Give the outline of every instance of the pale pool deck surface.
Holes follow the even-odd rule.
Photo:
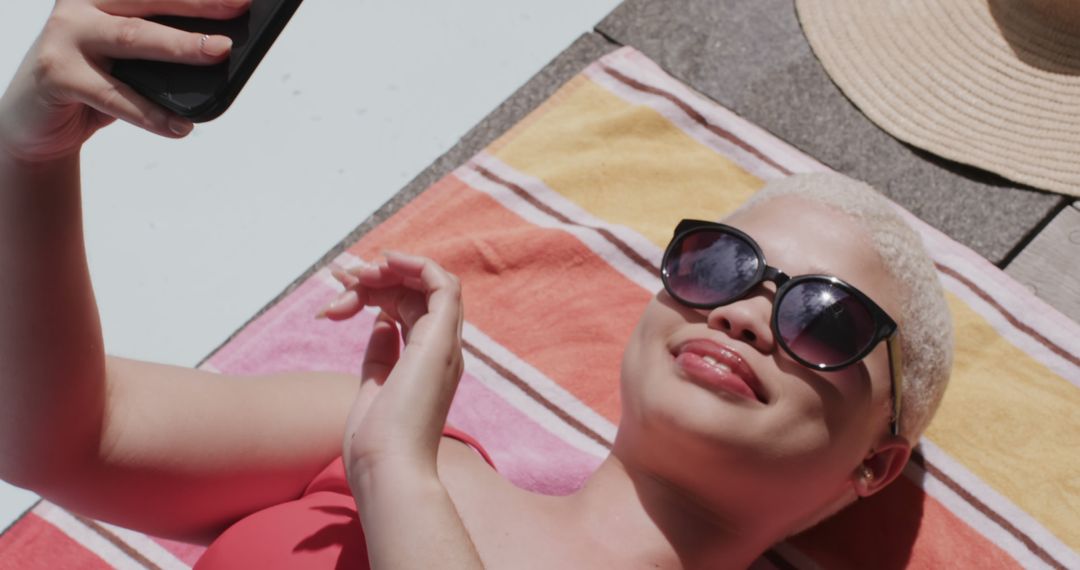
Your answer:
[[[109,352],[135,358],[193,366],[270,303],[360,235],[509,128],[588,63],[624,44],[636,47],[677,78],[840,171],[872,183],[903,206],[1000,267],[1075,321],[1080,321],[1080,201],[1028,188],[976,170],[944,161],[896,141],[865,119],[841,94],[818,63],[801,33],[791,0],[642,0],[487,1],[448,5],[412,0],[376,6],[366,3],[305,3],[232,110],[185,142],[158,141],[131,128],[114,128],[97,138],[84,154],[88,248]],[[49,9],[35,0],[9,0],[0,28],[0,76],[6,81]],[[34,495],[0,484],[0,529],[33,503]]]

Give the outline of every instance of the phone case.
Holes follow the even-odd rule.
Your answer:
[[[198,66],[141,60],[116,60],[111,73],[144,96],[194,122],[205,122],[220,116],[231,104],[303,0],[253,0],[249,11],[241,17],[226,21],[166,16],[150,18],[159,23],[195,33],[228,35],[234,42],[229,60],[212,66]]]

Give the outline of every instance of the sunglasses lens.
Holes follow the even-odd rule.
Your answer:
[[[816,365],[833,366],[848,361],[865,349],[874,336],[874,320],[868,307],[857,297],[828,281],[810,280],[797,283],[789,288],[776,308],[777,327],[781,340],[791,352],[803,360]]]
[[[749,284],[753,283],[760,267],[761,261],[756,251],[747,241],[735,234],[714,230],[691,232],[680,238],[665,260],[664,277],[671,292],[683,302],[706,305],[727,303],[743,292]]]

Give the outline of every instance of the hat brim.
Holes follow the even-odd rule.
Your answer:
[[[1036,15],[1009,1],[959,0],[796,0],[797,13],[810,45],[834,82],[872,121],[897,138],[952,160],[969,164],[1033,187],[1080,196],[1080,36],[1049,26]]]

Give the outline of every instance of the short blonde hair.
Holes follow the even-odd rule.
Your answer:
[[[748,211],[780,196],[794,196],[840,210],[851,217],[871,236],[873,245],[887,271],[899,286],[901,314],[891,316],[897,321],[903,359],[902,364],[903,385],[901,399],[900,434],[914,445],[928,425],[942,398],[951,371],[953,347],[953,333],[951,319],[937,272],[919,236],[897,213],[898,207],[868,185],[837,173],[815,173],[797,175],[771,181],[731,215]]]

